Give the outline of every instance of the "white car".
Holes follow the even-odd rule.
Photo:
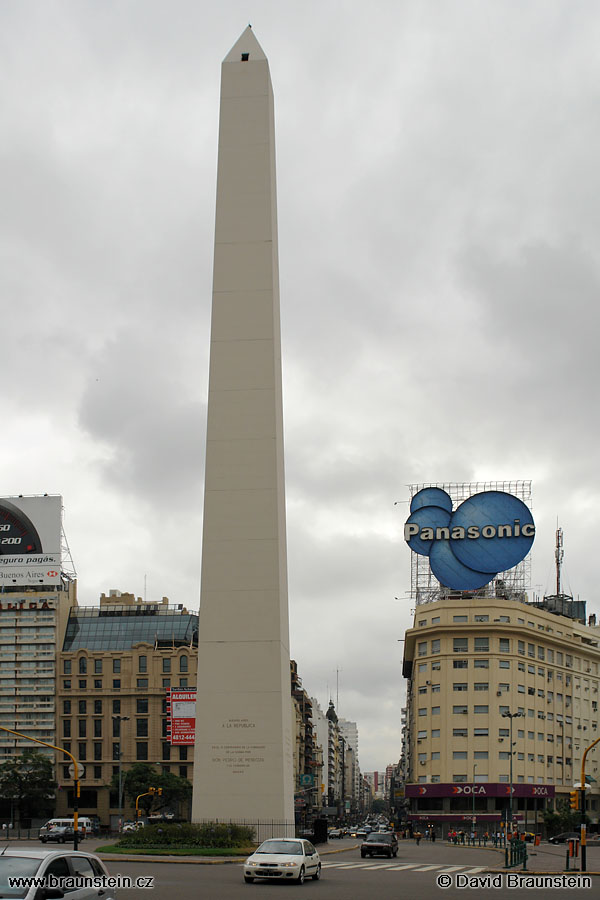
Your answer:
[[[314,846],[308,840],[296,838],[275,838],[264,841],[252,855],[244,863],[244,879],[246,883],[251,883],[256,879],[290,879],[302,885],[306,877],[311,877],[315,880],[319,880],[321,876],[321,863],[319,855]]]
[[[78,878],[89,879],[90,886],[72,887],[67,888],[65,895],[77,900],[98,900],[99,895],[104,900],[116,900],[116,892],[106,881],[110,876],[103,862],[93,854],[65,849],[56,850],[36,849],[10,849],[0,854],[0,897],[20,898],[18,900],[35,900],[39,897],[63,897],[63,892],[60,888],[60,880]],[[10,884],[9,879],[19,878],[54,879],[44,888],[39,884],[28,887]]]

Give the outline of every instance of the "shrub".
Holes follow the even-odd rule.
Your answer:
[[[143,847],[148,846],[216,848],[237,847],[247,847],[252,844],[254,837],[254,829],[248,826],[232,824],[195,824],[186,823],[182,824],[169,824],[151,825],[129,833],[122,834],[118,846],[127,847]]]

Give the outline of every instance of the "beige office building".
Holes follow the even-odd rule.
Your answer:
[[[514,815],[521,822],[541,822],[541,811],[558,797],[566,797],[580,779],[582,752],[599,736],[600,630],[593,615],[587,624],[538,605],[503,599],[468,597],[457,595],[416,607],[414,626],[406,632],[404,674],[408,679],[406,742],[406,796],[411,799],[411,820],[457,826],[475,813],[478,826],[492,825],[505,815],[512,778]],[[586,773],[596,779],[588,796],[588,815],[597,823],[600,806],[600,750],[597,746],[587,757]]]
[[[57,722],[57,743],[74,755],[84,768],[79,805],[81,814],[98,815],[102,824],[116,826],[119,818],[118,792],[109,786],[121,766],[123,774],[135,762],[143,762],[193,781],[193,746],[170,746],[168,734],[167,701],[168,688],[196,688],[198,614],[170,604],[166,597],[159,603],[146,603],[130,594],[111,591],[109,596],[102,595],[99,607],[73,607],[69,613],[62,652],[58,653]],[[57,815],[64,815],[73,809],[73,783],[67,758],[57,766]],[[132,803],[125,797],[124,819],[132,816]],[[188,809],[180,809],[179,814],[187,815]]]

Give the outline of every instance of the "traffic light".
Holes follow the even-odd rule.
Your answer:
[[[571,810],[579,810],[579,790],[572,790],[569,795],[570,798],[569,803]]]
[[[157,789],[157,793],[160,797],[161,796],[163,791],[162,787],[160,787]]]

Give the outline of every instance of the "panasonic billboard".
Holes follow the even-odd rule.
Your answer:
[[[509,493],[491,490],[475,494],[465,500],[454,510],[450,494],[438,487],[427,487],[417,492],[413,497],[410,508],[411,513],[404,526],[404,537],[410,548],[416,553],[429,557],[431,571],[441,584],[454,590],[465,591],[477,590],[490,582],[498,573],[507,571],[523,560],[531,548],[535,534],[535,527],[530,510],[523,501]]]

